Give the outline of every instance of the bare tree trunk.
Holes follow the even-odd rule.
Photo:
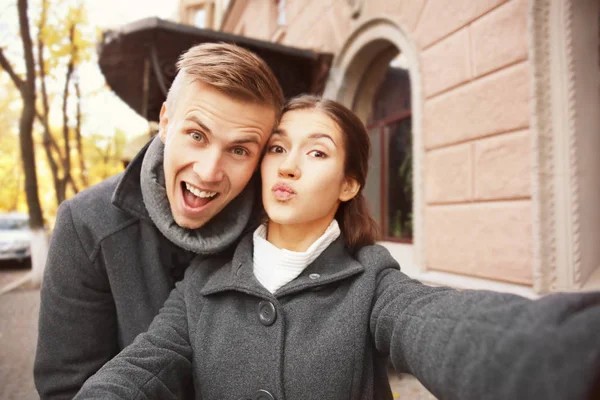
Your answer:
[[[32,282],[37,285],[41,284],[47,253],[47,239],[45,234],[43,216],[38,191],[35,156],[33,138],[33,124],[35,116],[35,68],[33,52],[33,46],[30,34],[28,15],[28,0],[18,0],[18,6],[19,22],[26,68],[26,78],[21,87],[21,92],[23,100],[23,108],[19,124],[21,154],[25,179],[25,185],[26,197],[29,210],[29,221],[33,236],[31,245],[32,269]]]
[[[19,200],[21,193],[18,189],[15,193],[14,199],[11,206],[12,210],[17,210],[18,204],[19,204]],[[21,168],[15,167],[14,170],[15,181],[18,183],[22,182],[21,181]],[[19,164],[22,161],[18,160]]]
[[[79,160],[80,172],[81,181],[84,187],[88,187],[89,185],[87,174],[87,170],[85,166],[85,161],[82,142],[81,127],[81,93],[79,83],[77,80],[75,83],[75,88],[77,100],[77,121],[75,133],[76,137],[77,148]]]
[[[21,86],[21,92],[23,100],[23,108],[19,125],[20,133],[20,143],[22,158],[23,168],[25,175],[25,185],[26,195],[30,218],[30,227],[33,229],[43,229],[44,224],[41,206],[39,199],[33,138],[33,123],[35,116],[35,67],[33,55],[33,46],[30,34],[28,17],[27,13],[28,9],[28,4],[27,0],[18,0],[18,9],[20,30],[23,46],[26,69],[26,79]]]
[[[43,137],[43,142],[46,158],[50,167],[53,179],[53,184],[55,191],[55,198],[58,206],[60,204],[59,189],[61,185],[59,173],[60,173],[58,164],[52,151],[52,145],[54,144],[56,153],[59,161],[62,161],[60,151],[52,136],[49,125],[49,107],[48,98],[45,81],[46,75],[44,57],[45,44],[43,40],[43,32],[47,18],[47,9],[48,5],[47,0],[42,0],[42,12],[38,28],[38,40],[37,45],[38,65],[40,73],[41,92],[42,100],[43,112],[39,117],[44,132]]]
[[[66,187],[68,182],[74,185],[74,183],[71,177],[71,164],[69,124],[67,109],[69,93],[69,87],[74,68],[74,65],[77,49],[74,43],[74,37],[76,25],[74,21],[69,30],[69,40],[72,46],[71,55],[67,68],[65,83],[63,94],[63,104],[62,108],[63,116],[63,129],[64,151],[65,156],[63,166],[63,181],[64,185],[61,186],[61,190],[58,194],[61,203],[66,199]],[[76,185],[74,188],[76,192]]]

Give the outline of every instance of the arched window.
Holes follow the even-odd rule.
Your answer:
[[[372,214],[379,224],[382,239],[396,241],[411,242],[413,234],[413,174],[411,93],[409,72],[406,66],[405,57],[394,48],[385,51],[373,61],[361,83],[355,99],[355,110],[362,108],[368,110],[366,125],[370,135],[372,152],[368,179],[364,191]]]

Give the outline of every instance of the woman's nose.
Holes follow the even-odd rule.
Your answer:
[[[283,178],[294,179],[299,179],[301,175],[300,170],[298,166],[293,157],[287,157],[280,165],[278,171],[278,175]]]

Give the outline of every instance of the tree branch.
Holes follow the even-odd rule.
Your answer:
[[[67,69],[63,94],[63,104],[62,108],[63,114],[63,136],[65,153],[63,170],[64,176],[67,180],[70,179],[71,169],[70,144],[69,125],[68,127],[69,122],[67,108],[69,93],[69,86],[72,75],[73,74],[75,58],[77,49],[74,43],[74,39],[76,24],[74,21],[69,30],[69,38],[72,48],[70,58]]]
[[[44,141],[48,140],[48,142],[52,147],[59,155],[60,156],[62,160],[62,155],[60,149],[57,144],[52,135],[49,135],[48,138],[44,138]],[[35,112],[35,116],[43,126],[45,130],[47,124],[44,118],[36,108]],[[49,131],[49,126],[48,129]]]
[[[24,83],[22,79],[15,73],[13,68],[9,61],[6,57],[4,53],[4,49],[0,46],[0,65],[9,75],[11,79],[19,91],[23,90]]]
[[[49,122],[49,107],[48,96],[46,88],[46,72],[44,60],[44,55],[45,45],[43,35],[47,18],[47,9],[48,7],[47,0],[42,0],[42,10],[38,26],[37,47],[37,58],[40,74],[39,74],[43,113],[41,113],[36,109],[36,116],[42,125],[43,129],[43,144],[44,150],[52,175],[56,201],[58,206],[62,200],[61,191],[64,186],[61,181],[59,175],[59,169],[58,165],[63,165],[62,155],[58,146],[51,133]]]
[[[38,65],[40,73],[41,89],[43,109],[44,115],[47,120],[49,111],[48,97],[45,82],[46,74],[44,59],[44,55],[45,45],[43,38],[43,33],[45,28],[47,17],[47,0],[42,0],[42,11],[38,27],[38,41],[37,45],[38,49]]]
[[[75,81],[75,90],[77,101],[77,122],[75,131],[77,148],[78,154],[80,171],[81,181],[84,187],[90,186],[89,185],[87,177],[87,173],[85,165],[81,131],[81,93],[78,79],[80,79],[78,75]]]
[[[33,54],[33,44],[30,33],[28,16],[27,13],[28,4],[27,0],[18,0],[19,8],[19,12],[20,30],[23,47],[24,56],[26,68],[26,79],[23,85],[28,87],[27,90],[32,92],[35,96],[35,64]]]

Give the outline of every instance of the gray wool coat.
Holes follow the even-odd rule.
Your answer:
[[[352,257],[339,237],[296,279],[271,294],[254,278],[252,264],[252,236],[248,235],[239,244],[232,260],[216,259],[195,262],[176,287],[149,329],[87,381],[76,399],[178,399],[193,380],[197,399],[307,400],[312,399],[393,399],[386,376],[389,358],[397,370],[413,374],[439,399],[591,399],[593,385],[600,369],[600,293],[551,295],[535,302],[518,296],[481,291],[460,291],[426,286],[404,275],[388,252],[380,246],[365,247]]]
[[[138,334],[146,331],[178,280],[182,279],[186,268],[197,254],[187,251],[168,240],[153,222],[143,201],[140,178],[146,147],[132,162],[124,173],[116,175],[62,203],[59,209],[51,241],[41,293],[38,342],[34,368],[34,380],[40,396],[44,400],[72,399],[86,380],[104,364],[132,342]],[[234,244],[227,254],[232,255]],[[206,241],[219,238],[206,237]]]

